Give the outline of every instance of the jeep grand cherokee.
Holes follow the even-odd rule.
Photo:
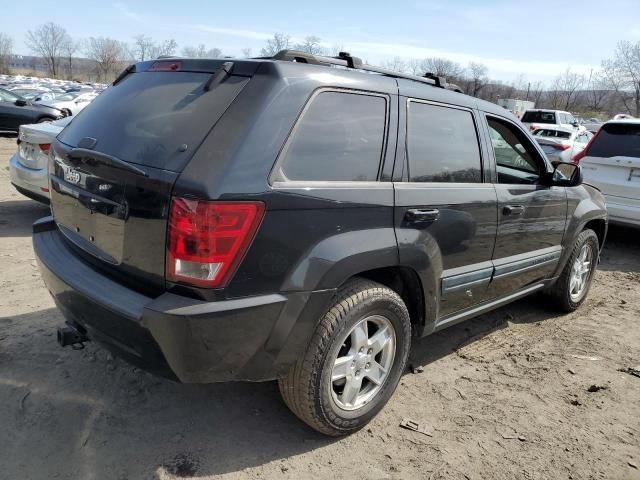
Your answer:
[[[581,184],[581,168],[572,164],[551,165],[535,141],[516,119],[500,107],[447,89],[444,79],[397,74],[365,65],[347,54],[328,59],[285,50],[272,59],[224,60],[161,59],[133,65],[61,132],[50,153],[51,216],[35,223],[33,242],[44,280],[68,324],[58,332],[61,345],[97,340],[136,365],[181,382],[258,381],[277,379],[285,402],[300,419],[326,435],[343,435],[361,428],[385,405],[397,386],[407,361],[412,337],[424,336],[538,291],[565,312],[578,308],[587,294],[608,226],[603,197],[595,188]]]

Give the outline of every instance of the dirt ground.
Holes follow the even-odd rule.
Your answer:
[[[0,139],[0,479],[169,479],[173,478],[278,479],[324,478],[341,479],[640,479],[640,378],[619,370],[640,365],[640,232],[621,228],[612,229],[588,301],[575,314],[559,315],[546,307],[544,297],[529,298],[422,340],[413,347],[412,363],[425,369],[420,373],[406,373],[393,399],[369,427],[346,439],[326,439],[300,423],[282,404],[275,383],[246,384],[181,385],[153,377],[113,357],[93,343],[80,351],[58,348],[54,331],[63,321],[40,279],[30,241],[30,224],[49,210],[13,191],[6,161],[16,146],[14,139]],[[398,428],[400,421],[407,416],[426,428],[430,436]]]

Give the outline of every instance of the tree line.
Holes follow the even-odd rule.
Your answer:
[[[457,84],[465,93],[493,102],[503,98],[513,98],[534,101],[537,108],[554,108],[580,113],[591,116],[610,115],[621,112],[640,117],[640,42],[619,41],[610,59],[603,60],[600,67],[586,75],[567,69],[560,73],[549,83],[528,81],[523,74],[511,83],[489,79],[487,66],[479,62],[471,62],[465,66],[445,58],[409,59],[399,56],[385,61],[380,65],[390,70],[422,76],[428,72],[438,76],[446,77],[449,82]],[[26,32],[25,43],[31,52],[45,61],[48,75],[55,78],[72,78],[81,73],[90,74],[99,81],[110,82],[128,63],[175,55],[194,58],[222,58],[225,54],[218,48],[203,45],[183,46],[180,50],[175,39],[158,41],[144,34],[134,36],[129,43],[105,37],[91,37],[81,40],[73,39],[62,26],[49,22]],[[284,49],[294,49],[317,55],[336,55],[344,49],[343,45],[326,46],[319,37],[311,35],[296,43],[289,35],[277,33],[265,42],[258,55],[268,57]],[[13,42],[10,37],[0,32],[0,73],[9,73]],[[77,72],[79,57],[89,60],[91,72]],[[242,57],[252,57],[252,49],[243,48]]]

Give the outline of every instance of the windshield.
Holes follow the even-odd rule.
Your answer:
[[[571,133],[569,132],[562,131],[550,129],[538,129],[534,131],[534,136],[540,137],[555,138],[564,139],[568,139],[571,137]]]
[[[553,124],[557,123],[556,121],[555,112],[532,111],[528,111],[524,113],[521,121],[527,123],[542,123]]]
[[[612,124],[605,124],[600,130],[588,151],[588,156],[607,158],[618,156],[624,156],[640,158],[640,124],[631,124],[614,123]]]
[[[80,92],[75,92],[71,93],[67,93],[56,97],[56,101],[71,101],[78,97],[80,94]]]
[[[0,89],[0,101],[7,102],[14,102],[19,99],[22,98],[20,97],[14,93],[4,89]]]
[[[58,140],[75,148],[86,136],[96,140],[96,150],[129,162],[179,172],[224,111],[218,109],[227,107],[249,79],[242,77],[232,76],[208,92],[203,88],[211,78],[212,73],[178,72],[142,72],[129,75],[117,85],[107,89],[78,114],[78,121],[73,122],[59,135]]]

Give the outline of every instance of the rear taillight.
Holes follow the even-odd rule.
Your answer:
[[[174,197],[171,202],[168,229],[166,277],[169,281],[189,284],[209,288],[223,287],[227,284],[251,243],[264,214],[264,204],[260,202],[221,202],[196,200]]]
[[[572,162],[576,164],[578,164],[588,153],[588,151],[595,139],[598,135],[600,131],[599,129],[598,132],[594,135],[592,137],[583,150],[572,157]]]
[[[52,144],[46,143],[42,144],[39,144],[39,147],[42,152],[47,153],[49,152],[51,145]]]

